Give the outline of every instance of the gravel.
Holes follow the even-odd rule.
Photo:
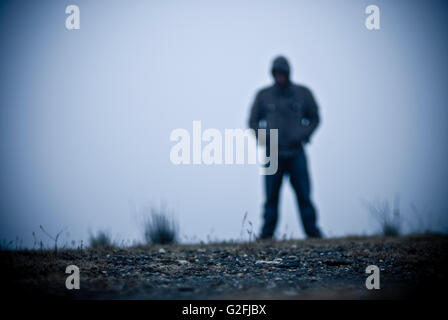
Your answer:
[[[188,245],[143,246],[102,250],[66,250],[55,253],[51,251],[0,251],[0,270],[2,286],[14,295],[29,295],[40,298],[97,299],[315,299],[338,299],[403,298],[428,295],[428,288],[443,288],[447,285],[446,269],[448,236],[435,235],[386,238],[378,237],[353,237],[345,238],[254,242],[250,243],[223,243]],[[380,269],[381,290],[367,290],[364,283],[369,275],[364,271],[368,265],[377,265]],[[73,264],[80,268],[80,290],[66,290],[66,267]]]

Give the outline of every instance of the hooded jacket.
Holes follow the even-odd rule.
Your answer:
[[[272,67],[271,72],[277,71],[285,73],[288,77],[288,83],[285,87],[281,87],[276,84],[259,90],[256,96],[250,111],[249,123],[249,127],[257,132],[258,128],[265,129],[278,129],[278,151],[280,157],[290,156],[301,149],[303,144],[309,142],[312,135],[319,124],[320,120],[317,104],[311,91],[304,86],[294,84],[289,80],[290,72],[289,62],[283,57],[277,57],[274,61]],[[269,137],[269,130],[266,135]]]

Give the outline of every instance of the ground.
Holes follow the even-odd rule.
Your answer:
[[[3,289],[7,289],[10,295],[31,296],[35,298],[104,299],[364,299],[428,298],[436,295],[437,289],[445,288],[448,282],[446,274],[448,235],[428,235],[422,236],[388,237],[349,237],[345,238],[275,241],[247,243],[226,243],[186,245],[159,245],[103,250],[81,249],[73,250],[60,250],[56,253],[52,250],[0,251],[0,274]],[[67,290],[64,284],[68,275],[65,271],[68,265],[77,265],[80,270],[80,290]],[[368,290],[365,285],[368,275],[365,268],[373,264],[380,268],[380,290]]]

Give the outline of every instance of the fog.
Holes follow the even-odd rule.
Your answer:
[[[66,227],[65,241],[87,240],[89,231],[107,230],[118,240],[142,240],[139,208],[166,203],[178,221],[182,241],[240,239],[244,214],[258,233],[262,220],[263,182],[256,165],[173,165],[169,156],[174,143],[168,138],[174,129],[183,128],[192,133],[193,120],[201,120],[203,129],[247,128],[249,109],[257,90],[272,83],[269,66],[276,55],[285,54],[292,66],[292,81],[310,87],[319,105],[322,122],[306,149],[312,182],[312,195],[318,211],[319,224],[326,235],[373,234],[379,229],[363,202],[398,198],[407,233],[415,221],[411,204],[418,208],[433,231],[447,232],[448,228],[446,191],[448,187],[447,152],[447,83],[448,78],[446,5],[441,1],[307,1],[123,1],[10,1],[0,5],[1,62],[0,133],[0,241],[22,239],[25,246],[33,246],[32,231],[45,241],[49,240],[38,229],[41,224],[51,235]],[[286,178],[281,191],[280,219],[276,234],[297,238],[304,237],[291,187]],[[381,10],[381,30],[368,30],[365,26],[365,7],[375,3]],[[71,4],[79,5],[81,26],[80,30],[67,30],[65,8]]]

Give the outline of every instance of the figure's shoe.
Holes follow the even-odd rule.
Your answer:
[[[323,238],[323,236],[320,230],[317,229],[317,231],[313,233],[307,235],[308,238],[321,239]]]
[[[273,240],[273,236],[265,235],[261,235],[257,237],[256,240],[258,242],[268,241],[272,241]]]

